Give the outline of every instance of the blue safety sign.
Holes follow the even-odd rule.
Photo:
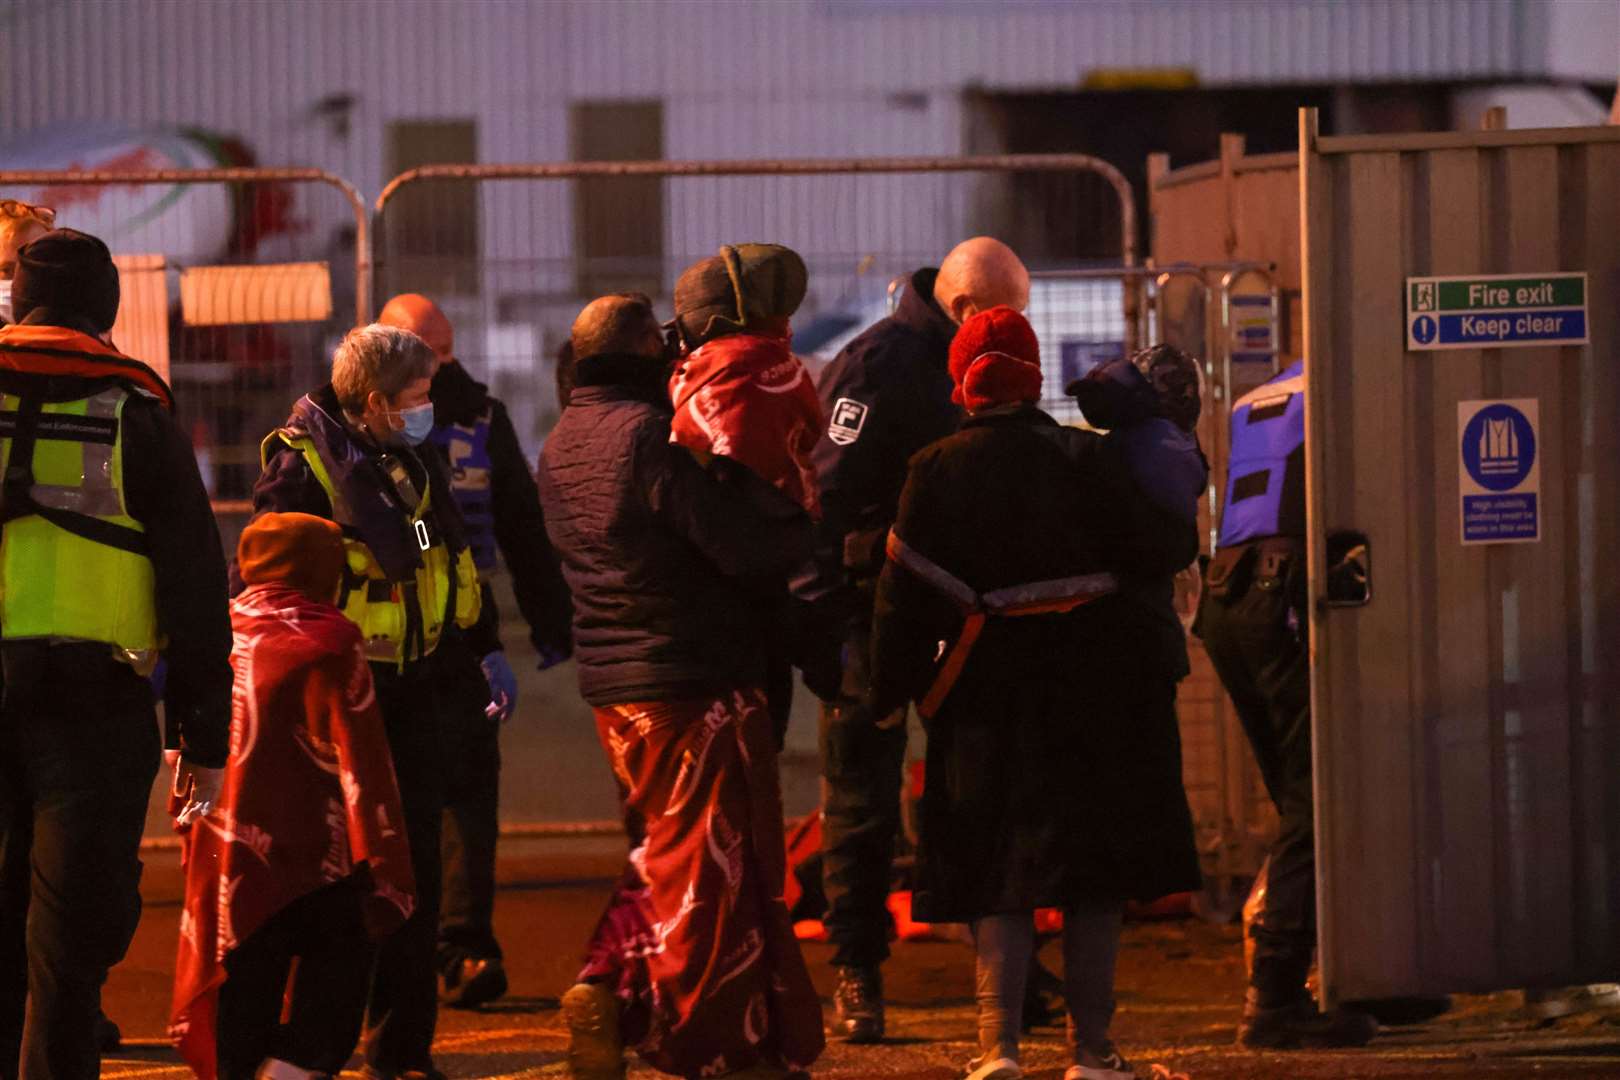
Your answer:
[[[1539,541],[1539,411],[1536,399],[1509,400],[1459,402],[1458,410],[1460,464],[1461,540],[1464,545]]]

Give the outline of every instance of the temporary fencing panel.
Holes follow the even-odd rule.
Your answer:
[[[456,327],[458,355],[505,399],[521,438],[533,449],[556,416],[553,357],[583,303],[605,292],[641,290],[668,313],[673,282],[682,268],[731,242],[766,241],[788,244],[804,256],[810,272],[809,294],[794,319],[795,349],[815,365],[886,313],[891,285],[923,266],[935,266],[956,242],[979,233],[1011,237],[1032,268],[1070,270],[1090,264],[1118,267],[1134,264],[1136,217],[1129,184],[1110,164],[1080,154],[1001,157],[709,162],[636,161],[421,167],[391,180],[376,203],[378,299],[409,290],[431,295]],[[1039,283],[1033,291],[1030,315],[1043,330],[1048,405],[1071,418],[1074,412],[1062,395],[1063,373],[1100,349],[1124,350],[1136,318],[1132,291],[1117,279]]]
[[[1329,999],[1586,983],[1620,976],[1620,580],[1607,562],[1620,547],[1620,373],[1614,303],[1620,283],[1620,128],[1320,138],[1314,111],[1301,116],[1300,158],[1308,385],[1308,481],[1321,968]],[[1330,590],[1327,536],[1343,529],[1363,534],[1371,551],[1370,603]],[[1474,278],[1450,283],[1412,281],[1427,276]]]
[[[1293,153],[1246,155],[1243,135],[1222,134],[1219,158],[1171,171],[1167,154],[1154,154],[1149,157],[1149,197],[1153,256],[1158,260],[1203,263],[1247,261],[1273,264],[1280,297],[1281,351],[1291,359],[1301,355],[1300,281],[1297,155]]]
[[[0,171],[0,195],[55,208],[57,224],[96,234],[108,243],[121,270],[122,300],[113,341],[167,376],[175,391],[177,420],[193,437],[203,475],[220,513],[239,516],[244,510],[258,469],[258,443],[286,415],[295,397],[325,381],[333,345],[343,332],[370,309],[367,211],[352,187],[340,179],[313,169],[211,169],[119,173]]]

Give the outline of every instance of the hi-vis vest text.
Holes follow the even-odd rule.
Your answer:
[[[434,653],[447,622],[464,628],[474,626],[481,608],[481,597],[477,572],[468,549],[453,550],[445,541],[431,512],[431,485],[425,485],[417,506],[410,513],[409,526],[415,536],[420,558],[413,575],[402,579],[391,578],[356,530],[358,523],[333,478],[332,467],[309,435],[282,428],[266,439],[261,456],[267,460],[272,441],[278,439],[302,454],[332,505],[334,520],[343,528],[347,562],[338,606],[361,630],[368,659],[401,667]]]
[[[1303,537],[1305,528],[1304,451],[1305,433],[1304,406],[1305,377],[1303,361],[1297,362],[1268,382],[1239,399],[1232,412],[1228,476],[1217,547],[1225,548],[1267,537]]]
[[[928,720],[937,712],[960,677],[989,617],[1015,617],[1062,613],[1118,591],[1119,583],[1113,574],[1104,572],[1018,584],[980,594],[965,582],[909,546],[891,529],[886,540],[886,553],[889,560],[948,598],[961,611],[965,622],[955,642],[945,654],[926,695],[916,703],[919,715]]]
[[[0,395],[0,465],[5,479],[0,500],[0,632],[6,640],[51,639],[103,642],[121,649],[138,671],[150,672],[161,648],[156,615],[153,567],[146,553],[144,528],[128,514],[124,493],[122,412],[132,392],[123,385],[107,385],[87,398],[49,402],[28,392]]]

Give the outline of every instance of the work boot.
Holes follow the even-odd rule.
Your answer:
[[[834,994],[835,1013],[834,1034],[848,1042],[856,1044],[868,1044],[880,1042],[884,1037],[885,1023],[881,971],[875,967],[843,967],[838,969],[839,978]]]
[[[1444,1014],[1452,1008],[1452,1001],[1449,996],[1439,995],[1435,996],[1413,996],[1357,1000],[1345,1002],[1346,1009],[1372,1016],[1381,1026],[1399,1026],[1420,1024]]]
[[[570,1080],[624,1080],[626,1073],[620,1029],[620,1004],[609,989],[599,984],[581,983],[572,987],[561,999],[561,1007],[570,1037],[567,1058]]]
[[[1287,1005],[1269,1008],[1260,1006],[1257,990],[1250,988],[1237,1034],[1238,1044],[1253,1049],[1312,1049],[1357,1047],[1365,1045],[1378,1031],[1378,1022],[1366,1014],[1344,1009],[1335,1009],[1325,1012],[1319,1011],[1311,998],[1303,997]]]
[[[502,961],[498,958],[484,958],[460,955],[453,958],[440,970],[440,1002],[450,1007],[470,1009],[495,1001],[508,991],[508,981]]]

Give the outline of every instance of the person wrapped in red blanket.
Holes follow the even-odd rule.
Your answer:
[[[202,1080],[275,1079],[339,1073],[356,1047],[365,1008],[372,942],[399,926],[414,908],[414,885],[397,786],[359,630],[333,606],[345,560],[341,531],[333,522],[300,513],[271,513],[257,519],[242,533],[237,558],[247,589],[232,603],[234,684],[230,755],[217,808],[184,828],[186,883],[170,1029],[185,1060]]]
[[[805,297],[809,275],[800,255],[777,244],[749,243],[723,246],[717,255],[699,261],[682,271],[674,290],[675,319],[669,324],[678,352],[669,385],[672,404],[671,440],[706,461],[709,455],[723,456],[744,465],[816,522],[821,516],[818,486],[811,454],[825,427],[817,390],[802,361],[790,351],[790,319]],[[792,659],[798,650],[794,607],[783,588],[779,597],[760,589],[761,605],[770,609],[761,620],[770,633],[765,690],[778,749],[783,746],[793,693]]]
[[[724,455],[750,468],[816,519],[821,512],[811,452],[823,430],[823,417],[813,381],[802,362],[790,351],[790,319],[807,294],[807,268],[798,254],[781,245],[754,243],[722,247],[717,255],[700,261],[685,269],[675,285],[673,326],[681,351],[669,383],[674,412],[670,440],[698,453]]]

